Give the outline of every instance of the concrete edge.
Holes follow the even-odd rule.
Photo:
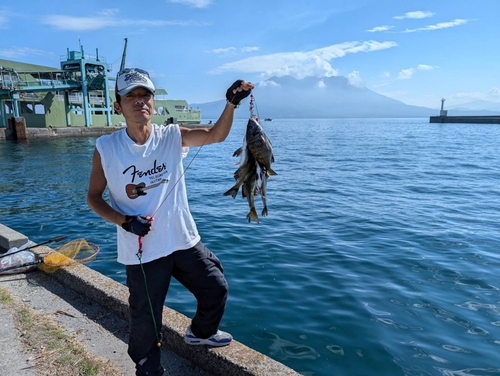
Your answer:
[[[28,237],[8,227],[3,225],[0,222],[0,252],[4,252],[13,247],[20,247],[28,242]]]
[[[195,346],[187,345],[184,341],[184,333],[191,320],[182,314],[165,306],[163,312],[163,322],[162,329],[163,341],[169,348],[180,356],[189,360],[201,368],[210,372],[214,375],[227,376],[267,376],[271,375],[288,376],[295,376],[300,374],[280,363],[250,348],[235,340],[228,346],[220,348],[210,348],[203,346]],[[77,265],[72,267],[61,268],[49,275],[65,286],[77,292],[94,301],[114,314],[128,321],[128,289],[123,285],[83,265]],[[0,239],[7,242],[19,241],[19,235],[23,235],[5,226],[0,223]],[[41,252],[46,253],[48,247],[44,247]],[[27,236],[21,245],[27,242]],[[32,251],[37,253],[37,247]]]

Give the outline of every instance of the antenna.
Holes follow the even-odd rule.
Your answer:
[[[120,72],[121,71],[125,68],[126,56],[126,52],[127,48],[128,38],[124,38],[125,43],[124,46],[120,68]]]

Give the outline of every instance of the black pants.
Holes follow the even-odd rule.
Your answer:
[[[128,350],[129,355],[136,364],[147,357],[147,361],[140,367],[152,374],[161,367],[160,360],[160,349],[157,345],[157,337],[148,299],[148,293],[151,300],[157,330],[161,332],[162,320],[162,312],[172,276],[190,291],[197,300],[197,309],[191,325],[192,333],[200,338],[207,338],[216,333],[224,312],[228,293],[227,282],[223,274],[223,269],[219,259],[200,241],[191,249],[177,251],[170,255],[141,265],[126,265],[127,285],[129,289],[130,323],[130,332]],[[147,290],[144,286],[147,279]]]

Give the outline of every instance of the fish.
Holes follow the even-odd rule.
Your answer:
[[[242,189],[242,197],[247,199],[250,210],[246,217],[249,223],[253,220],[259,224],[259,219],[256,211],[254,199],[257,193],[258,193],[258,189],[256,185],[257,181],[256,176],[257,178],[257,164],[254,164],[252,170],[251,168],[250,176],[244,181]]]
[[[267,181],[269,177],[278,174],[272,169],[271,165],[274,161],[274,157],[271,140],[267,136],[255,117],[251,117],[247,124],[247,127],[242,146],[233,152],[233,157],[239,157],[238,168],[233,175],[237,183],[222,195],[236,197],[241,186],[242,197],[247,199],[248,205],[250,209],[246,217],[249,222],[254,221],[259,223],[259,218],[255,206],[255,196],[261,195],[263,206],[261,216],[268,216],[267,197]]]
[[[258,163],[266,169],[268,176],[277,175],[277,174],[271,167],[271,165],[274,161],[274,157],[271,140],[269,138],[265,133],[263,129],[258,122],[257,118],[251,117],[247,124],[245,140],[246,140],[247,147]]]
[[[267,201],[266,193],[267,195],[267,171],[258,164],[257,165],[257,172],[256,170],[257,175],[256,186],[261,197],[263,205],[263,208],[261,214],[263,216],[267,216],[268,214]]]
[[[248,180],[253,178],[254,172],[256,165],[255,159],[251,153],[250,154],[248,150],[245,146],[238,154],[238,148],[233,155],[234,156],[240,155],[240,159],[239,168],[235,171],[234,176],[236,184],[222,195],[226,196],[231,195],[234,199],[237,196],[240,186],[244,184]]]

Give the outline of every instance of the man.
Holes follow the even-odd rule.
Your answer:
[[[94,153],[87,198],[88,206],[103,218],[117,225],[118,261],[126,265],[127,283],[130,295],[129,300],[131,320],[128,353],[136,365],[136,375],[162,375],[164,371],[161,365],[159,344],[163,306],[172,276],[192,292],[197,300],[197,311],[185,335],[185,342],[195,345],[226,346],[232,339],[231,334],[217,330],[225,309],[227,297],[227,285],[219,259],[202,243],[194,221],[189,210],[184,178],[182,160],[186,153],[186,148],[225,141],[231,128],[235,109],[243,98],[250,94],[253,84],[240,80],[236,81],[226,92],[227,103],[221,115],[212,128],[190,129],[171,124],[167,126],[152,124],[155,87],[146,71],[135,68],[122,70],[117,74],[115,110],[125,116],[126,128],[97,139]],[[102,197],[107,186],[110,204]]]

